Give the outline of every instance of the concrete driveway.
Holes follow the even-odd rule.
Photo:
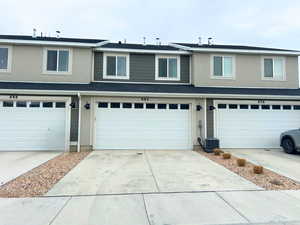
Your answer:
[[[237,157],[241,157],[253,162],[253,163],[261,165],[279,174],[283,175],[292,179],[296,181],[300,182],[300,154],[289,154],[285,153],[282,149],[225,149],[230,152]]]
[[[112,194],[129,193],[144,193],[167,192],[207,191],[226,190],[248,190],[259,189],[256,185],[235,174],[195,152],[191,151],[123,151],[94,151],[82,161],[51,189],[47,194],[48,196],[77,195]]]
[[[0,185],[2,185],[29,171],[34,168],[61,154],[61,152],[0,152]]]

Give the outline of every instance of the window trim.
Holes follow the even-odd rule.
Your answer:
[[[181,65],[180,56],[178,55],[155,55],[155,80],[168,81],[180,81],[181,79],[180,67]],[[170,78],[169,75],[169,59],[167,62],[167,77],[159,77],[159,59],[162,59],[160,58],[165,59],[176,58],[177,60],[177,77],[175,78]]]
[[[110,53],[104,52],[103,55],[103,79],[107,79],[124,80],[129,80],[130,78],[129,72],[130,60],[130,55],[125,53]],[[126,57],[126,76],[120,76],[116,74],[117,75],[108,75],[107,72],[107,58],[108,56],[112,56],[116,57],[120,56],[122,57]],[[117,61],[116,63],[116,72],[117,70]]]
[[[43,74],[49,75],[68,75],[72,74],[72,70],[73,52],[71,48],[57,48],[45,47],[43,50]],[[65,51],[69,51],[68,71],[64,72],[60,71],[48,71],[47,68],[47,64],[48,50],[54,50],[59,51],[63,50]],[[59,60],[59,57],[56,59]],[[58,64],[57,67],[58,69]]]
[[[286,81],[286,57],[282,56],[262,56],[261,59],[261,79],[267,81]],[[274,65],[275,67],[274,60],[276,59],[282,59],[283,61],[283,78],[281,79],[276,78],[274,75]],[[267,59],[272,59],[273,63],[273,77],[265,77],[264,70],[264,60]]]
[[[0,69],[0,73],[11,73],[12,63],[12,46],[6,45],[0,45],[0,48],[8,48],[8,56],[7,69]]]
[[[220,79],[231,80],[235,80],[236,74],[236,62],[235,55],[221,54],[211,54],[210,61],[210,70],[211,78],[214,79]],[[222,57],[222,68],[224,68],[224,62],[223,58],[226,57],[232,57],[232,75],[230,76],[224,77],[224,74],[221,75],[223,76],[215,76],[214,73],[214,57]],[[224,71],[223,69],[222,71]]]

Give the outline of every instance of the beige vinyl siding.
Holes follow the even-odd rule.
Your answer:
[[[192,62],[192,80],[195,86],[208,86],[241,87],[249,87],[286,88],[299,88],[298,75],[298,56],[284,56],[286,64],[285,63],[286,71],[286,80],[282,81],[262,80],[262,57],[266,55],[239,54],[232,54],[235,58],[235,75],[234,79],[216,79],[212,78],[212,74],[211,55],[225,55],[221,53],[193,53]]]
[[[48,46],[24,46],[16,45],[12,47],[12,62],[11,73],[0,73],[0,81],[9,81],[40,82],[65,82],[84,83],[88,83],[91,81],[92,63],[92,53],[91,49],[79,48],[72,48],[72,74],[43,74],[43,56],[44,47]],[[53,45],[51,48],[55,48]]]

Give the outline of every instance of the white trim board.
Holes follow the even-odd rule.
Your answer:
[[[255,50],[237,49],[233,49],[215,48],[203,48],[200,44],[199,48],[189,47],[182,45],[171,43],[168,45],[175,47],[180,48],[187,51],[204,52],[215,52],[234,53],[238,53],[257,54],[267,54],[286,55],[300,55],[300,51],[293,52],[289,51],[268,50]]]

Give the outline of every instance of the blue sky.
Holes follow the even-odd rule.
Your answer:
[[[208,37],[213,37],[216,44],[238,44],[264,46],[293,49],[300,49],[300,1],[288,0],[202,0],[103,0],[53,0],[43,1],[29,0],[25,1],[15,0],[2,0],[1,7],[0,34],[26,34],[31,35],[33,27],[37,28],[38,32],[46,32],[54,36],[56,30],[61,30],[62,36],[100,38],[116,41],[126,38],[128,42],[142,42],[142,37],[146,37],[148,43],[154,43],[155,37],[160,37],[162,43],[175,42],[196,42],[200,35],[205,43]]]

